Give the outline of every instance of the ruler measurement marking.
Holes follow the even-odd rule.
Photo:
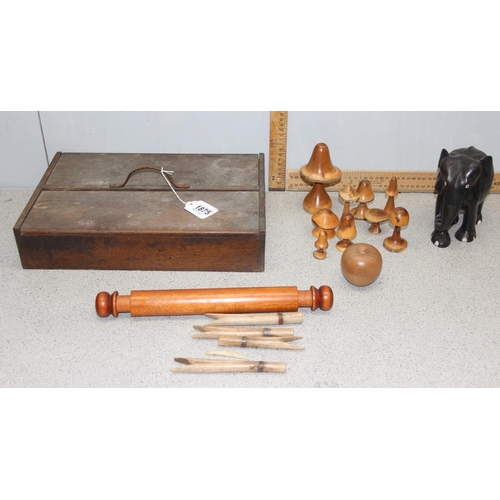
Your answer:
[[[370,180],[373,191],[385,191],[392,177],[398,178],[398,189],[402,192],[433,192],[436,180],[437,172],[395,171],[342,171],[342,177],[340,182],[336,185],[327,187],[327,191],[339,191],[349,184],[356,188],[360,181],[364,179]],[[311,186],[304,182],[301,177],[299,170],[288,170],[287,190],[310,190]]]
[[[355,190],[362,179],[369,179],[372,185],[372,190],[376,192],[385,192],[392,177],[398,178],[398,190],[402,192],[434,192],[435,183],[437,175],[437,169],[435,172],[423,171],[342,171],[342,176],[341,181],[337,184],[326,188],[327,191],[338,191],[344,188],[347,184],[351,184]],[[309,191],[312,187],[301,179],[300,170],[289,170],[287,173],[287,190],[294,191]],[[500,193],[500,173],[494,175],[493,184],[490,191],[492,193]]]
[[[298,170],[287,170],[287,151],[288,111],[270,111],[270,120],[269,163],[269,191],[307,191],[312,187],[303,181]],[[327,191],[339,191],[349,184],[356,188],[360,181],[364,179],[370,180],[374,192],[383,192],[387,189],[390,179],[395,176],[398,180],[398,189],[402,192],[434,192],[437,171],[343,171],[341,180],[338,184],[326,188]],[[500,193],[500,172],[494,176],[490,193]]]
[[[269,190],[275,190],[284,191],[286,188],[286,181],[287,175],[286,166],[287,144],[288,111],[270,111],[270,131],[269,154]]]

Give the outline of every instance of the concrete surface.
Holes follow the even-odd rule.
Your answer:
[[[0,193],[1,240],[0,267],[0,387],[112,387],[219,388],[488,387],[500,387],[500,317],[498,313],[500,290],[500,197],[492,193],[484,203],[483,224],[477,227],[477,240],[468,244],[455,240],[448,249],[436,249],[430,241],[435,201],[434,194],[400,194],[395,205],[405,207],[410,215],[410,223],[401,233],[408,242],[408,250],[399,254],[388,253],[382,246],[383,238],[393,231],[385,224],[381,235],[370,235],[367,224],[358,224],[358,235],[354,241],[373,244],[381,251],[384,261],[381,277],[369,287],[357,288],[347,282],[340,272],[340,254],[332,244],[324,261],[313,259],[314,241],[310,216],[302,208],[303,192],[267,192],[267,232],[265,273],[228,273],[58,270],[22,270],[12,228],[31,195],[32,190],[2,189]],[[211,321],[202,316],[132,318],[128,314],[100,319],[94,309],[95,295],[101,291],[117,291],[121,294],[143,289],[267,286],[297,286],[300,290],[324,284],[331,286],[335,296],[334,306],[329,312],[304,310],[304,323],[293,327],[305,351],[233,348],[255,360],[282,361],[287,363],[287,373],[174,374],[174,356],[205,357],[206,351],[218,348],[215,340],[192,340],[193,326]],[[372,206],[383,207],[386,197],[378,192]],[[334,211],[340,216],[342,206],[332,192]]]

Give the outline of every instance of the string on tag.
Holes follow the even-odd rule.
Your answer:
[[[172,191],[181,202],[185,205],[187,203],[182,200],[174,189],[168,178],[166,174],[172,175],[175,172],[173,171],[167,171],[162,167],[160,171],[165,180],[168,184]]]
[[[163,177],[176,197],[184,204],[184,209],[201,219],[204,219],[218,212],[217,208],[201,200],[197,201],[192,201],[186,202],[181,199],[173,187],[171,183],[168,178],[168,175],[171,175],[175,172],[166,170],[162,167],[160,171]]]

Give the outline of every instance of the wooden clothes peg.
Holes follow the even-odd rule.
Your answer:
[[[220,336],[218,340],[218,346],[229,346],[247,348],[262,348],[275,349],[298,350],[304,350],[304,347],[296,344],[291,344],[290,341],[296,340],[295,338],[291,339],[272,339],[268,338],[264,339],[257,339],[249,337],[235,337],[228,335],[224,336]]]
[[[243,336],[249,337],[286,338],[294,338],[294,328],[239,328],[205,325],[207,326],[201,326],[195,325],[194,328],[202,333],[193,334],[191,338],[218,338],[222,335]]]
[[[183,373],[206,373],[229,372],[275,372],[284,373],[286,370],[286,363],[282,362],[257,361],[237,360],[223,360],[215,359],[195,358],[175,357],[174,360],[184,366],[177,366],[172,369],[172,372]]]
[[[303,311],[289,312],[279,312],[246,314],[242,313],[230,314],[217,314],[209,313],[204,316],[215,320],[205,326],[241,326],[266,325],[302,324],[303,320]]]

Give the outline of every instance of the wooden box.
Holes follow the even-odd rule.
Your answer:
[[[23,268],[33,269],[167,270],[259,272],[264,270],[265,244],[265,209],[264,154],[120,154],[98,153],[57,153],[14,227],[14,232]],[[201,200],[217,208],[218,212],[205,219],[200,219],[188,212],[170,188],[160,171],[152,168],[141,169],[134,173],[124,188],[109,187],[124,181],[132,170],[146,165],[173,171],[174,182],[189,184],[189,189],[175,189],[184,202]]]

